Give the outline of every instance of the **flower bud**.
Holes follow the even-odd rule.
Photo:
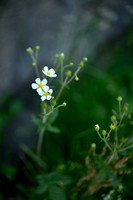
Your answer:
[[[32,66],[36,66],[37,64],[38,63],[34,62],[33,61]]]
[[[118,96],[117,99],[120,103],[122,101],[122,97],[120,96]]]
[[[33,54],[33,51],[30,47],[27,49],[26,50],[29,54]]]
[[[116,116],[114,114],[113,116],[112,114],[111,119],[112,122],[116,120]]]
[[[34,48],[38,51],[40,48],[40,46],[38,45]]]
[[[63,102],[62,106],[65,107],[66,107],[67,103],[65,102]]]
[[[56,54],[55,58],[56,57],[57,60],[59,58],[59,54]]]
[[[98,131],[100,130],[100,128],[98,124],[95,125],[95,130]]]
[[[75,79],[77,82],[79,79],[79,78],[76,74]]]
[[[115,130],[115,125],[111,124],[110,127],[111,130]]]
[[[75,64],[72,62],[71,61],[69,65],[72,66]]]
[[[79,65],[80,67],[84,67],[84,62],[82,60]]]
[[[72,75],[72,71],[69,70],[66,72],[66,76],[69,77]]]
[[[91,144],[91,148],[95,150],[96,149],[96,145],[97,144],[93,143]]]
[[[55,106],[56,104],[56,100],[55,100],[51,98],[51,101],[50,102],[52,106]]]
[[[61,53],[60,55],[60,59],[63,60],[64,60],[65,56],[64,58],[64,53]]]
[[[47,103],[45,102],[42,103],[43,108],[47,109],[45,108],[47,108]]]
[[[103,129],[102,131],[102,135],[105,136],[107,134],[106,130]]]
[[[87,59],[89,58],[85,57],[83,58],[84,62],[87,62],[89,60]]]

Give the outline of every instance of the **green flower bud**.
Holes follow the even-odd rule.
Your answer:
[[[69,65],[72,66],[75,64],[72,62],[71,61]]]
[[[56,57],[57,60],[59,58],[59,54],[56,54],[55,58]]]
[[[84,67],[84,62],[82,60],[79,65],[80,67]]]
[[[66,72],[66,76],[69,77],[72,75],[72,71],[69,70]]]
[[[122,97],[120,96],[118,96],[117,99],[120,103],[122,101]]]
[[[38,51],[40,48],[40,46],[38,45],[34,48]]]
[[[107,133],[106,130],[102,130],[102,134],[104,137]]]
[[[84,62],[87,62],[89,60],[87,59],[89,58],[85,57],[83,58]]]
[[[75,79],[77,82],[79,79],[79,78],[76,74]]]
[[[112,122],[116,120],[116,116],[114,114],[113,116],[112,114],[111,119]]]
[[[56,100],[55,100],[51,98],[51,101],[50,102],[52,106],[55,106],[56,104]]]
[[[38,63],[34,62],[33,61],[32,66],[36,66],[37,64]]]
[[[66,107],[67,103],[65,102],[63,102],[62,106],[65,107]]]
[[[128,106],[126,105],[124,105],[123,108],[124,111],[127,111],[128,110]]]
[[[47,103],[45,102],[42,103],[43,108],[47,109],[45,108],[47,108]]]
[[[29,54],[33,54],[33,51],[30,47],[27,49],[26,50]]]
[[[64,53],[61,53],[60,55],[60,59],[63,60],[64,60],[65,56],[64,58]]]

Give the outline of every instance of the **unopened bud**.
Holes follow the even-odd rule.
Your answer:
[[[85,57],[83,58],[84,62],[87,62],[89,60],[87,59],[89,58]]]
[[[102,130],[102,134],[104,137],[107,133],[106,130]]]
[[[66,76],[69,77],[72,75],[72,71],[69,70],[66,72]]]
[[[38,45],[34,48],[38,51],[40,48],[40,46]]]
[[[63,102],[62,106],[65,107],[66,107],[67,103],[65,102]]]
[[[112,122],[116,120],[116,116],[114,114],[113,116],[112,114],[111,119]]]
[[[72,62],[71,61],[69,65],[72,66],[75,64]]]
[[[36,66],[37,64],[38,63],[34,62],[33,61],[32,66]]]
[[[53,99],[52,98],[50,102],[52,106],[55,106],[56,104],[56,100]]]
[[[77,82],[79,79],[79,78],[76,74],[75,79]]]
[[[120,96],[118,96],[117,99],[120,103],[122,101],[122,97]]]
[[[84,67],[84,62],[82,60],[79,65],[80,67]]]
[[[29,54],[33,54],[33,51],[30,47],[27,49],[26,50]]]
[[[98,131],[100,130],[100,128],[98,124],[95,125],[95,130]]]
[[[96,149],[96,145],[97,144],[93,143],[91,144],[91,148],[95,150]]]

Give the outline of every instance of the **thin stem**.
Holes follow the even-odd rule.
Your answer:
[[[80,71],[81,67],[78,67],[78,68],[70,79],[68,80],[67,85],[72,81],[79,71]]]
[[[41,153],[43,138],[45,130],[45,127],[43,127],[40,132],[37,146],[37,160],[38,172],[41,173]],[[46,119],[47,119],[45,115],[42,120],[43,123],[45,123]]]
[[[129,145],[131,146],[125,147],[125,148],[118,151],[119,152],[121,152],[133,147],[133,145]]]
[[[63,84],[62,85],[57,95],[56,100],[56,102],[59,98],[63,90],[66,85],[66,84],[68,77],[66,77]]]
[[[112,149],[106,140],[105,136],[103,140],[104,141],[106,145],[110,150],[112,152],[114,151]]]
[[[61,60],[61,81],[63,84],[63,60]]]

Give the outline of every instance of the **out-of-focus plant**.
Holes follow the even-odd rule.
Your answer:
[[[133,139],[128,137],[123,137],[120,133],[125,125],[127,121],[130,121],[132,110],[128,108],[128,104],[126,103],[122,105],[122,98],[120,95],[117,99],[118,103],[118,112],[112,110],[113,114],[111,117],[111,123],[108,131],[104,129],[100,131],[100,128],[98,124],[95,125],[95,129],[104,145],[101,152],[97,152],[97,145],[94,143],[92,143],[89,151],[86,157],[85,161],[87,169],[86,174],[80,179],[76,185],[73,190],[79,193],[80,199],[85,199],[89,196],[100,194],[103,200],[110,200],[114,199],[121,200],[126,198],[126,194],[130,193],[128,188],[126,186],[125,181],[124,183],[125,176],[130,176],[132,172],[132,156],[131,149],[133,146]]]

